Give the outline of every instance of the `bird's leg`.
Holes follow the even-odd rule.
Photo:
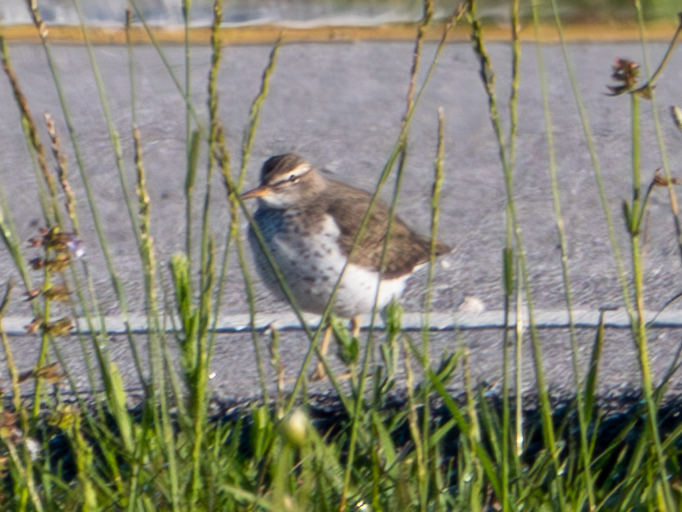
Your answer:
[[[320,348],[320,356],[325,357],[328,350],[329,345],[332,335],[332,328],[331,323],[327,323]],[[309,379],[312,381],[319,381],[328,378],[323,364],[321,360],[318,360],[317,364],[316,369]]]
[[[361,315],[356,315],[352,320],[352,335],[354,338],[358,338],[360,333],[361,325]]]
[[[331,323],[329,323],[326,328],[324,333],[322,342],[320,346],[320,356],[326,356],[332,336],[332,330]],[[311,381],[319,381],[328,378],[322,361],[318,361],[316,369],[310,377]],[[356,315],[352,320],[352,335],[355,339],[359,337],[361,326],[361,315]],[[348,377],[348,375],[337,376],[342,379]]]

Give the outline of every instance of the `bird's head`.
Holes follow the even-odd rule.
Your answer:
[[[325,187],[325,178],[308,162],[300,156],[293,154],[284,154],[271,157],[264,164],[261,171],[261,182],[260,186],[243,194],[242,198],[246,200],[257,198],[269,208],[280,209],[285,209],[314,200]]]

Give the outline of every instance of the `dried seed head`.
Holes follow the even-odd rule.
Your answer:
[[[621,85],[613,86],[607,86],[611,93],[608,95],[613,96],[621,95],[634,89],[637,84],[637,80],[639,76],[639,65],[632,61],[626,59],[616,58],[613,68],[612,79],[621,83]]]
[[[52,273],[59,273],[64,271],[68,266],[70,259],[69,253],[62,253],[57,255],[54,259],[46,261],[45,265],[48,271]]]
[[[58,225],[50,229],[40,228],[39,232],[40,236],[29,239],[29,247],[37,247],[41,245],[47,249],[51,249],[60,254],[71,252],[77,260],[84,256],[85,252],[83,242],[75,233],[61,232]]]
[[[28,240],[29,246],[29,248],[35,248],[41,246],[43,242],[43,238],[44,237],[40,236],[39,237],[35,237],[31,238]]]
[[[38,297],[39,293],[40,295],[40,290],[38,289],[34,289],[36,290],[31,290],[26,292],[25,294],[27,297],[25,300],[26,302],[31,301]]]
[[[68,300],[70,293],[65,285],[53,285],[46,289],[42,292],[45,298],[58,301],[64,302]]]
[[[673,120],[675,124],[680,131],[682,131],[682,109],[676,106],[671,106],[671,114],[673,118]]]
[[[42,319],[43,321],[42,315],[38,314],[32,320],[25,328],[27,330],[27,334],[30,334],[35,333],[42,324]]]
[[[634,94],[642,98],[647,100],[651,100],[653,95],[653,90],[656,86],[651,84],[647,84],[633,91],[633,95]]]
[[[18,383],[21,384],[28,381],[33,375],[34,372],[33,369],[29,369],[31,370],[26,370],[20,373],[18,377]]]
[[[55,250],[57,252],[68,252],[67,242],[69,241],[69,237],[67,233],[61,233],[58,227],[54,227],[44,238],[44,244],[47,248]]]
[[[55,337],[61,336],[67,334],[71,331],[73,327],[73,323],[72,319],[68,317],[64,317],[53,322],[48,322],[44,324],[44,328],[47,333],[52,336]]]
[[[29,264],[33,270],[39,270],[43,268],[44,266],[44,261],[42,258],[38,257],[29,261]]]
[[[75,424],[80,412],[78,408],[70,404],[67,404],[57,410],[54,410],[48,413],[48,417],[47,421],[49,425],[59,428],[63,430],[67,430]]]
[[[682,183],[680,179],[676,177],[671,177],[669,181],[668,178],[662,174],[661,170],[660,168],[655,171],[654,177],[652,181],[653,186],[666,187],[670,184],[677,185]]]
[[[43,379],[49,383],[55,383],[60,381],[64,376],[63,371],[62,373],[58,361],[51,364],[37,369],[33,372],[35,377]]]
[[[0,416],[0,427],[12,427],[17,424],[17,416],[15,412],[4,411]]]
[[[8,440],[16,444],[22,439],[22,432],[17,426],[17,414],[7,411],[0,413],[0,437],[4,440]]]

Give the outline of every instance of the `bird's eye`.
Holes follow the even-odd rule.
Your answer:
[[[290,174],[289,181],[293,183],[299,182],[298,181],[298,177],[296,175],[292,174],[291,176]]]

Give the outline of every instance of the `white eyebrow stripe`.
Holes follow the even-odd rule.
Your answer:
[[[282,183],[290,180],[292,176],[297,178],[311,170],[310,164],[306,163],[302,163],[290,171],[286,173],[287,174],[275,183],[276,184]]]

